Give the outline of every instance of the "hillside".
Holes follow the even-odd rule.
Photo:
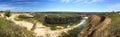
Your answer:
[[[90,13],[92,14],[87,13],[89,14],[85,13],[86,14],[78,13],[73,13],[75,14],[71,13],[11,13],[11,16],[9,17],[7,17],[3,14],[5,13],[0,13],[0,21],[1,27],[0,25],[1,29],[0,28],[1,32],[1,37],[3,36],[5,37],[9,37],[7,36],[11,37],[119,37],[120,29],[119,25],[120,19],[119,21],[120,15],[117,13]],[[87,17],[87,19],[84,18]],[[18,29],[19,28],[21,29]],[[53,35],[54,33],[54,36]]]

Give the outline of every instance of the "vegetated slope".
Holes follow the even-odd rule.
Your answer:
[[[13,22],[1,17],[0,18],[0,37],[34,37],[32,32],[28,31],[27,30],[27,29],[14,24]]]
[[[109,31],[103,31],[106,30],[107,26],[108,28],[111,22],[111,19],[105,16],[92,15],[91,17],[86,24],[81,32],[79,33],[78,37],[108,37],[108,33],[107,32]]]

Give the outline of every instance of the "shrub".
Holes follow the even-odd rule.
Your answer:
[[[10,17],[11,16],[10,11],[11,10],[6,10],[4,15],[8,17]]]
[[[24,19],[33,18],[25,15],[24,15],[19,15],[18,18]]]
[[[20,15],[16,18],[13,18],[17,21],[27,20],[31,20],[29,19],[34,18],[29,16],[24,15]]]

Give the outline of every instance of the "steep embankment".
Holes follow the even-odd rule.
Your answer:
[[[107,26],[111,23],[111,19],[107,17],[103,16],[92,15],[87,23],[84,27],[82,31],[79,33],[78,37],[106,37],[107,33],[103,33],[103,29],[104,30],[107,28],[105,27],[109,27]]]

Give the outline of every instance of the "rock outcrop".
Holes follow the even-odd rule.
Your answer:
[[[111,23],[111,19],[108,17],[95,15],[92,15],[82,30],[78,35],[78,37],[106,37],[108,35],[105,33],[103,33],[103,30],[107,29],[105,28],[109,26],[108,25]]]

